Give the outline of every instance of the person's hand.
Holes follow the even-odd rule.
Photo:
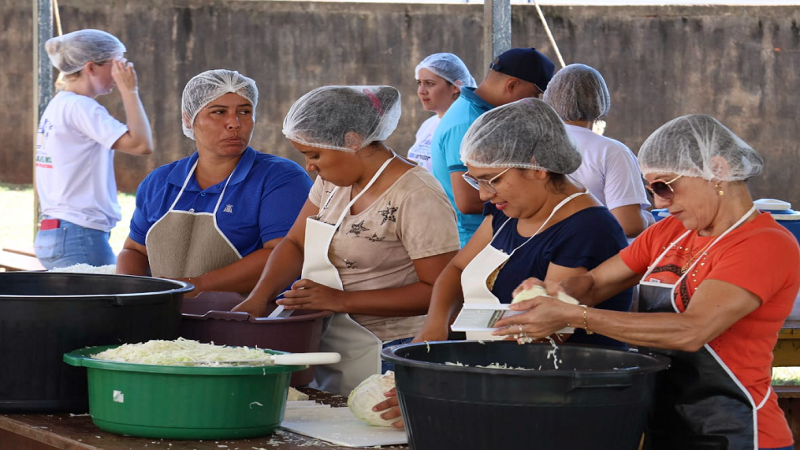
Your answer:
[[[421,342],[426,342],[445,341],[448,337],[448,323],[431,320],[430,315],[425,321],[421,329],[413,339],[412,342],[416,343]]]
[[[267,307],[267,303],[264,299],[259,299],[249,296],[248,298],[231,309],[231,311],[236,312],[244,312],[249,313],[252,318],[262,317],[266,315]]]
[[[543,281],[533,277],[525,280],[512,292],[512,298],[515,297],[523,291],[531,289],[536,286],[540,286],[544,287],[547,293],[556,298],[559,292],[564,290],[559,283],[551,281]]]
[[[175,278],[176,281],[180,281],[185,282],[191,284],[194,288],[193,290],[188,292],[184,294],[184,298],[193,298],[197,296],[203,292],[199,286],[197,282],[198,278],[188,277],[186,278]]]
[[[375,412],[385,411],[379,416],[385,420],[392,420],[399,417],[391,426],[396,429],[404,429],[404,421],[403,421],[396,392],[396,388],[391,388],[393,389],[383,394],[389,398],[375,405],[372,409]]]
[[[570,308],[580,308],[579,306],[568,304],[557,299],[549,297],[540,296],[532,299],[513,304],[509,307],[516,311],[528,311],[523,313],[502,319],[496,323],[497,329],[491,334],[501,336],[510,336],[516,339],[520,337],[524,338],[539,339],[548,337],[563,328],[569,326],[568,320]]]
[[[128,62],[125,58],[122,58],[111,61],[112,66],[111,73],[113,79],[117,87],[121,93],[134,93],[138,92],[138,82],[136,73],[132,62]]]
[[[324,310],[336,312],[348,312],[344,310],[346,293],[338,289],[334,289],[307,279],[301,279],[293,284],[290,290],[283,292],[284,298],[277,301],[278,305],[283,305],[286,310]]]

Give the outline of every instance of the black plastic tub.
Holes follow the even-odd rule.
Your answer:
[[[175,339],[179,336],[181,301],[184,293],[192,289],[191,285],[177,281],[145,277],[93,274],[37,272],[0,273],[0,353],[6,358],[0,373],[0,413],[27,412],[65,412],[82,413],[88,411],[88,400],[86,371],[63,363],[63,354],[82,347],[142,342],[153,339]]]
[[[537,450],[591,449],[637,450],[646,418],[652,402],[657,373],[669,367],[669,359],[663,356],[588,346],[558,345],[558,369],[554,368],[551,344],[533,344],[519,345],[513,341],[480,342],[476,341],[446,341],[395,346],[383,350],[383,359],[394,363],[397,391],[411,447],[415,450],[457,449],[462,450],[516,449]],[[515,369],[478,368],[495,364],[504,364]],[[446,365],[448,361],[466,366]]]
[[[219,345],[248,346],[294,353],[317,352],[319,348],[324,319],[332,315],[331,311],[301,310],[294,311],[291,316],[284,318],[251,317],[248,313],[233,312],[229,310],[245,299],[238,294],[229,292],[206,292],[194,298],[184,300],[182,308],[183,318],[181,325],[181,337],[207,343],[212,342]],[[297,387],[307,385],[313,381],[314,365],[306,369],[292,374],[291,386]],[[272,303],[269,308],[274,309],[276,304]]]

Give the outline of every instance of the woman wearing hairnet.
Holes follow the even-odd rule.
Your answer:
[[[759,154],[714,118],[703,115],[689,115],[672,120],[655,131],[645,142],[639,151],[639,165],[655,197],[657,207],[668,208],[671,216],[649,228],[627,248],[589,273],[563,280],[560,284],[544,282],[549,293],[562,289],[582,302],[581,306],[568,305],[543,296],[515,305],[511,309],[530,311],[498,322],[500,336],[519,333],[519,327],[530,337],[546,336],[568,324],[671,356],[672,364],[656,389],[656,399],[646,433],[646,448],[661,449],[693,448],[724,449],[792,449],[792,434],[770,386],[772,353],[781,326],[791,310],[800,285],[800,250],[792,234],[774,221],[770,215],[757,212],[745,181],[762,172],[763,161]],[[618,291],[640,285],[639,313],[597,310],[594,306]],[[522,287],[541,282],[529,279]]]
[[[450,53],[437,53],[428,56],[419,63],[415,70],[415,75],[418,85],[417,94],[425,110],[436,113],[423,122],[416,134],[415,144],[408,150],[408,159],[413,160],[428,171],[432,172],[431,154],[430,150],[432,137],[441,118],[451,105],[459,96],[462,87],[476,88],[476,84],[468,69],[458,56]]]
[[[255,285],[270,253],[287,233],[301,208],[311,186],[311,180],[299,165],[287,159],[258,152],[249,146],[255,125],[258,91],[255,82],[235,71],[219,69],[200,73],[187,83],[182,96],[182,121],[184,134],[196,142],[196,151],[190,156],[152,171],[139,186],[129,235],[119,256],[117,273],[144,275],[186,280],[195,286],[194,295],[201,292],[226,291],[248,294]]]
[[[588,189],[590,193],[607,206],[620,223],[627,237],[632,238],[640,234],[646,227],[655,222],[653,215],[647,210],[650,206],[637,164],[636,156],[620,142],[592,132],[593,123],[607,115],[610,108],[610,97],[608,88],[601,74],[593,68],[582,64],[571,64],[558,71],[548,85],[542,99],[554,109],[565,123],[567,131],[575,141],[582,158],[581,166],[570,176]]]
[[[316,171],[318,176],[304,207],[291,230],[272,255],[256,288],[246,300],[234,309],[260,317],[286,285],[301,277],[277,303],[287,309],[331,310],[335,313],[322,337],[321,350],[336,351],[342,354],[341,364],[316,367],[315,385],[326,391],[346,395],[363,380],[382,371],[380,352],[382,347],[410,340],[420,328],[427,310],[434,281],[459,247],[455,215],[440,185],[430,173],[398,157],[383,142],[394,130],[400,117],[400,93],[391,86],[327,86],[313,90],[296,101],[285,118],[283,132],[295,148],[305,156],[307,171]]]
[[[556,113],[545,103],[537,99],[525,99],[495,109],[480,116],[467,132],[461,146],[461,158],[469,169],[464,177],[480,194],[485,206],[486,217],[476,233],[445,269],[436,284],[424,328],[415,340],[446,340],[449,324],[460,303],[511,303],[513,290],[529,276],[556,281],[586,273],[627,245],[622,229],[608,210],[566,175],[575,171],[581,163],[581,157]],[[601,307],[624,311],[630,308],[631,292],[627,289],[605,302]],[[607,337],[585,335],[581,329],[566,341],[612,345],[623,345]],[[469,339],[491,339],[492,335],[467,332]]]
[[[608,210],[566,175],[575,171],[581,162],[581,157],[556,113],[541,100],[529,98],[501,106],[483,114],[470,126],[461,144],[460,155],[469,170],[463,176],[480,194],[482,200],[486,201],[485,218],[474,235],[448,265],[436,281],[427,318],[415,342],[447,340],[449,326],[463,303],[492,304],[512,302],[512,290],[530,276],[556,281],[585,273],[616,253],[627,244],[622,228]],[[598,335],[588,336],[580,329],[567,342],[622,346],[620,342]],[[623,311],[629,310],[631,300],[631,290],[624,290],[606,301],[601,307]],[[397,398],[392,397],[375,406],[385,420],[400,417]],[[467,332],[467,339],[491,340],[504,338],[481,332]],[[520,343],[531,339],[517,332]],[[395,421],[393,427],[403,427],[403,421]]]
[[[47,269],[82,264],[97,266],[115,264],[116,258],[109,244],[110,231],[121,218],[114,171],[114,150],[135,155],[150,155],[153,151],[152,132],[138,93],[137,77],[133,65],[124,58],[125,46],[114,36],[101,30],[85,29],[49,39],[44,46],[52,63],[60,72],[57,92],[44,111],[38,127],[36,155],[36,187],[41,206],[42,220],[35,241],[35,254]],[[94,98],[110,93],[115,87],[119,90],[127,119],[124,124],[114,118]]]

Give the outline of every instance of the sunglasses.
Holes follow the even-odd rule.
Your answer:
[[[671,201],[674,197],[674,190],[670,185],[682,177],[684,175],[680,175],[675,178],[669,181],[657,180],[645,186],[648,191],[653,194],[667,201]]]
[[[493,183],[500,177],[512,168],[509,167],[490,179],[478,179],[466,172],[462,174],[462,178],[471,186],[478,191],[482,187],[489,193],[493,195],[497,193],[497,191]]]

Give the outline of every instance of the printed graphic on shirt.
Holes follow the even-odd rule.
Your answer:
[[[42,151],[44,140],[49,137],[49,135],[53,128],[53,124],[49,119],[45,119],[39,127],[37,131],[36,158],[36,166],[42,168],[53,169],[52,158]]]
[[[389,201],[386,208],[378,211],[383,218],[380,225],[384,225],[387,221],[396,222],[396,218],[395,214],[399,207],[393,207]]]
[[[356,224],[352,224],[350,230],[346,233],[349,234],[353,234],[357,237],[360,237],[362,232],[369,231],[369,228],[365,227],[364,224],[364,220],[362,220],[362,221]]]
[[[223,212],[226,213],[233,213],[233,208],[232,204],[227,204],[224,209]]]

